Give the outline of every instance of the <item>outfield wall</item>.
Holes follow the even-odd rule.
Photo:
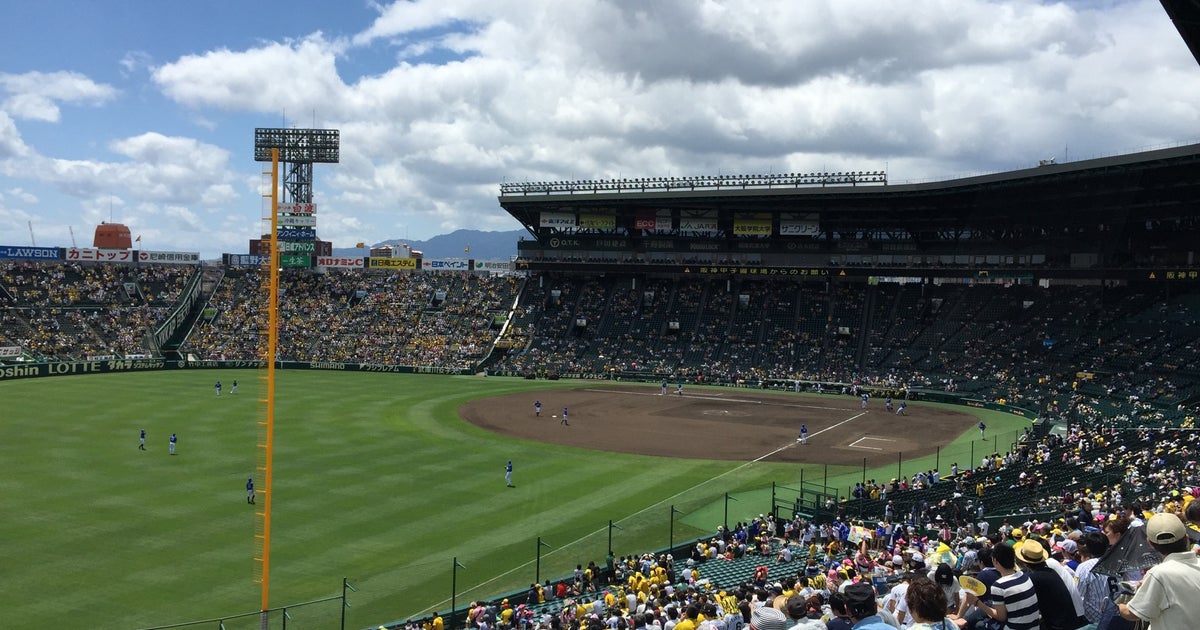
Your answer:
[[[115,359],[109,360],[36,363],[6,365],[0,367],[0,381],[44,377],[89,374],[154,371],[159,370],[232,369],[256,369],[265,367],[266,362],[262,360],[203,360],[199,361],[152,359]],[[469,375],[473,373],[470,369],[450,368],[438,366],[418,366],[306,361],[278,361],[275,365],[276,369],[332,370],[362,372],[445,374]]]
[[[256,369],[265,367],[265,360],[176,360],[154,359],[114,359],[106,360],[14,364],[0,367],[0,381],[54,376],[180,369]],[[474,372],[468,368],[451,368],[439,366],[420,366],[312,361],[277,361],[275,368],[280,369],[305,369],[368,372],[469,375]],[[974,399],[934,390],[912,389],[909,393],[909,399],[956,404],[999,411],[1035,420],[1039,417],[1036,412],[1015,406]],[[840,383],[828,383],[832,395]],[[860,387],[860,391],[881,391],[869,387]],[[660,380],[656,374],[654,381]]]

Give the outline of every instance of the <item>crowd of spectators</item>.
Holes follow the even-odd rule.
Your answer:
[[[944,504],[911,512],[889,513],[876,523],[839,515],[817,520],[798,513],[787,519],[768,514],[665,552],[637,554],[579,565],[574,574],[531,586],[525,595],[470,603],[464,625],[474,630],[676,630],[681,627],[702,630],[784,630],[866,628],[965,628],[1095,628],[1104,618],[1119,615],[1142,620],[1178,619],[1180,602],[1160,600],[1163,581],[1175,579],[1172,568],[1154,569],[1163,560],[1200,565],[1200,502],[1200,474],[1196,469],[1196,448],[1200,442],[1193,432],[1146,428],[1139,431],[1078,430],[1067,436],[1038,440],[1030,433],[1020,453],[987,457],[973,470],[956,466],[950,475],[929,471],[882,489],[884,501],[940,484],[962,490],[974,472],[985,475],[1063,457],[1077,457],[1079,466],[1098,452],[1105,459],[1094,467],[1115,466],[1123,475],[1116,484],[1058,491],[1048,515],[984,520],[973,512],[954,519]],[[403,624],[409,630],[444,627],[445,619],[436,615]],[[731,577],[727,568],[737,564],[741,572]],[[984,489],[979,499],[991,500],[990,490]],[[1138,595],[1140,583],[1152,584]]]
[[[487,358],[506,318],[511,320],[486,367],[497,373],[659,379],[758,386],[792,380],[829,391],[856,388],[903,393],[933,389],[1023,407],[1041,415],[1109,425],[1194,424],[1195,401],[1200,397],[1200,373],[1190,360],[1200,348],[1200,293],[1155,287],[928,284],[860,284],[811,279],[690,276],[676,278],[551,275],[485,277],[458,273],[391,273],[285,270],[281,282],[280,354],[284,359],[475,367]],[[150,353],[148,332],[167,317],[196,266],[12,262],[0,264],[0,343],[20,346],[33,356],[53,359]],[[263,283],[258,269],[228,269],[207,302],[212,315],[201,317],[182,347],[197,358],[256,359],[261,353]]]
[[[482,276],[466,273],[368,273],[343,271],[318,274],[303,270],[285,270],[280,279],[279,355],[282,360],[347,362],[468,368],[478,363],[488,352],[520,289],[520,278],[513,276]],[[202,359],[250,359],[263,355],[260,331],[267,327],[262,273],[255,268],[228,272],[209,301],[210,315],[202,318],[184,346],[184,351]]]
[[[1200,396],[1200,373],[1187,358],[1200,351],[1200,294],[1134,287],[931,284],[862,285],[774,279],[684,277],[673,280],[649,279],[633,289],[627,281],[583,276],[541,276],[558,294],[553,300],[545,289],[521,295],[522,324],[494,368],[501,373],[659,379],[760,385],[792,380],[838,392],[843,384],[899,392],[924,389],[948,390],[968,397],[1020,406],[1040,415],[1085,420],[1102,417],[1132,425],[1194,423],[1194,404]],[[586,329],[570,325],[579,318],[588,321]]]
[[[49,359],[80,359],[154,354],[155,350],[150,333],[169,316],[172,308],[179,300],[188,281],[197,271],[195,266],[181,265],[140,266],[93,263],[56,263],[20,261],[0,263],[0,294],[3,298],[0,314],[0,345],[20,346],[30,357]]]

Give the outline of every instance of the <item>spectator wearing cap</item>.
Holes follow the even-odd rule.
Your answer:
[[[818,613],[817,618],[810,618],[809,613],[813,611],[815,606],[818,612],[820,604],[819,597],[811,602],[802,595],[793,595],[787,599],[784,609],[788,617],[793,623],[788,630],[825,630],[825,624],[820,621]]]
[[[1023,566],[1033,585],[1037,598],[1042,630],[1074,630],[1087,624],[1087,620],[1081,615],[1082,611],[1077,612],[1070,592],[1067,586],[1055,570],[1047,566],[1048,552],[1039,540],[1027,539],[1015,546],[1016,559]]]
[[[962,541],[962,547],[961,566],[964,572],[974,572],[976,569],[976,564],[978,560],[978,554],[979,546],[973,537],[967,536]]]
[[[1195,628],[1200,618],[1200,559],[1189,551],[1189,541],[1186,528],[1178,516],[1168,513],[1159,513],[1151,517],[1147,523],[1146,532],[1148,542],[1163,558],[1163,562],[1148,570],[1138,590],[1128,603],[1119,605],[1121,616],[1130,621],[1147,621],[1155,629],[1182,628]]]
[[[876,595],[873,587],[865,583],[859,583],[848,586],[844,591],[846,608],[853,623],[852,630],[893,630],[892,626],[888,625],[878,614]]]
[[[959,606],[961,588],[957,579],[951,566],[945,563],[939,563],[935,568],[929,572],[928,578],[932,580],[942,588],[947,605],[948,610],[957,610]]]
[[[1061,563],[1074,573],[1080,562],[1078,558],[1078,544],[1073,540],[1068,538],[1055,546],[1055,549],[1061,552]]]

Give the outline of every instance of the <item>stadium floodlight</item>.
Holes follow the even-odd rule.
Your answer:
[[[287,163],[336,163],[340,161],[340,150],[339,130],[332,129],[255,128],[254,159],[260,162],[271,161],[271,149],[279,149],[279,161]]]

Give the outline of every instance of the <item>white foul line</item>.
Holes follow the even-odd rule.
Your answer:
[[[873,440],[880,441],[893,442],[896,440],[868,436],[864,436],[849,444],[848,447],[853,448],[858,448],[883,451],[883,447],[878,447],[860,446],[859,443],[866,440]]]
[[[845,424],[867,414],[867,410],[862,412],[843,421],[820,430],[813,433],[809,434],[810,438],[816,436]]]
[[[704,395],[692,394],[669,394],[665,397],[674,398],[688,398],[706,400],[715,400],[753,404],[764,404],[763,400],[759,399],[729,398],[721,394]],[[638,396],[648,396],[663,397],[661,393],[645,392],[638,392],[609,389],[584,388],[579,391],[597,393],[616,394]],[[789,407],[803,409],[811,409],[837,411],[844,411],[844,408],[836,407],[828,407],[780,402],[776,402],[774,398],[769,398],[767,404],[775,406]]]

